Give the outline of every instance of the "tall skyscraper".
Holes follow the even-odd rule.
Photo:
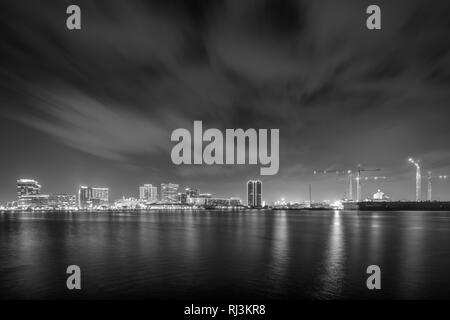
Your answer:
[[[247,205],[252,208],[261,208],[262,206],[262,182],[259,180],[251,180],[247,182]]]
[[[17,197],[19,198],[27,196],[30,196],[39,195],[41,190],[41,186],[37,181],[29,179],[20,179],[18,180],[17,181]]]
[[[140,200],[144,200],[153,203],[157,202],[158,199],[157,194],[157,187],[152,185],[153,184],[144,184],[143,186],[139,187],[139,196]]]
[[[164,203],[174,203],[178,202],[178,190],[179,186],[178,184],[168,183],[165,183],[161,184],[161,201]]]

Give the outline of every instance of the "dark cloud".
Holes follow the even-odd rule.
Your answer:
[[[411,180],[405,158],[411,155],[421,158],[427,168],[443,172],[450,171],[448,115],[450,64],[449,21],[450,9],[447,1],[378,1],[382,11],[382,30],[370,32],[365,27],[367,1],[277,1],[273,0],[229,1],[77,1],[82,9],[83,29],[71,33],[65,27],[67,1],[48,1],[32,7],[28,2],[20,0],[1,4],[0,37],[0,89],[2,109],[0,121],[4,135],[0,140],[0,146],[9,153],[2,170],[0,192],[12,196],[14,180],[28,165],[16,159],[25,157],[32,144],[42,144],[42,159],[57,158],[70,164],[83,164],[82,180],[101,165],[116,196],[132,192],[124,189],[146,181],[176,180],[183,184],[196,183],[226,195],[236,188],[244,195],[243,181],[259,172],[253,167],[175,167],[170,162],[170,132],[177,127],[191,128],[193,120],[203,120],[205,127],[280,128],[280,174],[275,177],[265,177],[265,190],[271,199],[282,195],[293,198],[305,197],[306,185],[312,181],[311,173],[315,168],[352,167],[359,163],[382,168],[395,181],[383,187],[396,198],[409,198]],[[329,182],[317,190],[319,197],[341,197],[343,189]],[[20,136],[20,146],[10,146],[13,134]],[[76,151],[65,156],[67,147]],[[58,186],[58,178],[48,182]]]

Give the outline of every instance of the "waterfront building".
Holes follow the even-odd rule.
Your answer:
[[[149,195],[150,191],[149,189],[153,186],[150,184],[144,184],[144,185],[139,187],[139,199],[147,201],[149,199]]]
[[[8,209],[14,209],[18,207],[18,201],[10,201],[12,202],[7,202],[6,207]]]
[[[59,209],[66,210],[73,209],[77,207],[77,200],[75,195],[61,194],[54,194],[49,196],[48,202],[48,206],[49,206],[55,209]]]
[[[198,196],[199,192],[199,190],[195,188],[191,188],[189,187],[185,189],[185,194],[186,192],[187,197],[194,197]]]
[[[259,180],[251,180],[247,182],[247,206],[251,208],[261,208],[262,206],[262,182]]]
[[[241,200],[238,198],[224,198],[212,197],[211,194],[200,194],[199,196],[193,197],[188,198],[188,204],[191,205],[199,207],[237,207],[241,206]]]
[[[37,208],[41,209],[48,208],[49,204],[49,195],[42,195],[38,194],[40,195],[34,195],[22,196],[18,199],[17,204],[17,208],[21,210],[26,210],[32,208]]]
[[[161,184],[161,201],[164,203],[177,203],[178,201],[178,190],[179,186],[178,184],[170,183],[165,183]]]
[[[100,187],[80,186],[78,193],[78,204],[80,208],[92,208],[98,206],[107,206],[109,203],[109,188]]]
[[[182,204],[187,204],[187,194],[185,193],[178,193],[178,202]]]
[[[187,203],[190,205],[200,206],[204,206],[207,205],[207,200],[212,198],[211,194],[206,194],[206,193],[204,194],[200,194],[194,197],[190,197],[187,199]]]
[[[230,200],[230,206],[235,207],[241,206],[242,204],[242,202],[240,198],[238,197],[231,197]]]
[[[371,200],[378,201],[385,201],[389,200],[389,196],[388,196],[383,192],[379,189],[378,189],[376,193],[373,195],[373,199]]]
[[[78,193],[78,206],[81,208],[85,208],[92,207],[92,190],[90,187],[84,186],[80,186]]]
[[[30,196],[39,195],[41,191],[41,186],[36,180],[28,179],[20,179],[18,180],[17,181],[17,195],[18,199],[25,196]]]
[[[206,204],[204,204],[208,207],[230,207],[230,199],[226,198],[208,198],[210,199],[206,199]]]
[[[123,198],[116,201],[115,200],[114,206],[113,208],[118,210],[122,209],[123,210],[129,210],[140,209],[141,207],[141,200],[132,197],[128,198],[123,197]]]
[[[157,187],[152,185],[153,184],[144,184],[143,186],[139,187],[139,199],[150,203],[156,203],[158,200],[158,196]]]
[[[94,202],[94,205],[98,205],[102,206],[110,204],[109,203],[109,188],[99,187],[92,187],[92,198]]]
[[[150,201],[151,203],[155,203],[158,202],[158,190],[157,186],[153,186],[151,189],[150,197]]]

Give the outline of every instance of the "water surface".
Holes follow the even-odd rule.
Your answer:
[[[143,213],[32,213],[0,214],[0,299],[209,299],[213,298],[244,299],[450,299],[450,212],[363,212],[325,211],[321,212],[293,211],[154,211]],[[73,264],[82,267],[82,291],[66,290],[66,267]],[[369,291],[366,287],[366,267],[374,264],[379,265],[382,272],[382,291]]]

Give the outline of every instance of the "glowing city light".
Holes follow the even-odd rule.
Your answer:
[[[416,201],[420,201],[421,197],[421,174],[419,161],[414,160],[413,158],[409,158],[408,161],[416,167]]]

